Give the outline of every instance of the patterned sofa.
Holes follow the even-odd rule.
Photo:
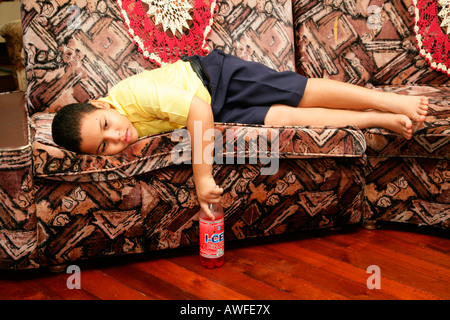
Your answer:
[[[327,77],[362,85],[409,94],[425,94],[430,96],[432,113],[410,142],[386,130],[374,129],[362,131],[356,128],[251,126],[217,123],[214,174],[216,180],[224,189],[223,201],[227,241],[310,229],[327,228],[380,220],[432,225],[441,228],[450,228],[449,114],[450,77],[429,68],[414,46],[412,7],[408,1],[382,1],[383,27],[377,32],[367,26],[369,1],[278,1],[220,0],[217,5],[207,44],[208,48],[219,48],[244,59],[260,61],[278,70],[296,70],[311,77]],[[103,95],[119,80],[143,70],[157,67],[130,38],[124,14],[120,9],[121,1],[105,0],[46,1],[22,0],[22,21],[28,91],[0,95],[1,127],[13,117],[23,128],[18,132],[0,140],[0,269],[22,269],[73,263],[80,259],[145,252],[198,244],[198,230],[195,215],[198,209],[190,164],[190,149],[183,129],[142,138],[119,155],[106,157],[75,154],[56,146],[51,139],[50,128],[54,112],[64,104],[77,101],[83,102]],[[18,142],[10,140],[19,134]]]

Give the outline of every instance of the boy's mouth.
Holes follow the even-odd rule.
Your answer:
[[[130,144],[131,136],[130,131],[131,130],[127,129],[125,135],[125,141],[126,145],[129,145]]]

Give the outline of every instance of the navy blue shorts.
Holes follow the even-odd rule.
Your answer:
[[[207,78],[205,85],[210,91],[212,100],[211,104],[214,116],[214,121],[219,122],[250,124],[264,124],[264,120],[270,107],[275,104],[281,104],[296,107],[302,99],[307,82],[307,78],[297,73],[290,71],[278,72],[258,62],[249,62],[215,49],[205,57],[199,56],[193,57],[201,66]]]

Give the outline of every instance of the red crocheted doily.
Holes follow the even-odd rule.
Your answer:
[[[119,7],[126,26],[131,37],[145,58],[152,60],[158,64],[177,61],[181,55],[205,54],[208,52],[206,40],[210,32],[213,21],[216,4],[216,0],[116,0]]]
[[[450,0],[413,0],[415,11],[415,27],[416,39],[421,56],[425,58],[433,69],[443,72],[450,76]]]

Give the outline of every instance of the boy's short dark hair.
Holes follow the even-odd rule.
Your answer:
[[[52,123],[52,134],[54,142],[60,146],[75,152],[80,152],[81,136],[81,121],[86,114],[93,112],[98,109],[98,108],[88,103],[72,103],[74,104],[69,104],[60,109],[55,116]]]

